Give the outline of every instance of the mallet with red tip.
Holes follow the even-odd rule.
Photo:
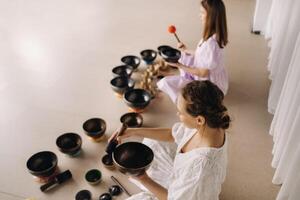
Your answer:
[[[168,32],[172,34],[174,34],[174,35],[179,43],[181,43],[181,42],[178,37],[176,33],[176,27],[174,25],[170,25],[168,28]]]

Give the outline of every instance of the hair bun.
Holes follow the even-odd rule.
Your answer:
[[[226,129],[228,129],[230,124],[231,119],[230,118],[227,114],[226,115],[222,117],[222,119],[221,128]]]
[[[230,118],[227,113],[227,108],[223,104],[223,100],[224,96],[221,90],[216,85],[209,81],[192,81],[185,86],[182,91],[182,97],[187,101],[186,110],[191,116],[196,117],[200,115],[205,117],[207,125],[212,128],[220,128],[225,129],[229,128],[230,122]]]

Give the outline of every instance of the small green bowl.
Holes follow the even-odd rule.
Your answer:
[[[92,169],[90,170],[85,174],[85,178],[88,183],[92,185],[94,185],[98,184],[101,180],[102,176],[101,171],[100,171],[97,169]]]

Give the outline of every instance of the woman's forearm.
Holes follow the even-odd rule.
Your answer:
[[[187,49],[183,51],[186,55],[194,55],[195,54],[194,50],[191,50]]]
[[[209,70],[208,69],[204,69],[189,67],[181,65],[183,66],[179,67],[184,71],[200,77],[207,77],[209,73]]]
[[[167,189],[163,187],[159,184],[154,181],[149,177],[146,174],[146,177],[139,180],[147,189],[151,192],[160,200],[167,200],[168,193]]]
[[[127,130],[131,136],[135,136],[147,138],[168,142],[173,142],[174,140],[173,135],[172,137],[171,129],[169,128],[131,128]]]

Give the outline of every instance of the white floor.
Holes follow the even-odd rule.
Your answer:
[[[72,199],[79,189],[88,189],[92,191],[96,200],[101,193],[106,192],[112,182],[108,177],[113,174],[125,183],[131,192],[138,192],[137,188],[127,181],[126,177],[103,168],[100,161],[105,143],[93,143],[86,138],[81,127],[86,119],[97,116],[105,119],[108,125],[107,135],[120,126],[119,117],[129,110],[121,100],[116,98],[110,88],[111,70],[114,66],[119,65],[121,56],[128,54],[138,55],[141,50],[148,48],[156,49],[161,44],[176,45],[175,38],[167,33],[168,24],[175,24],[180,38],[193,49],[200,38],[199,0],[175,1],[170,0],[162,1],[155,0],[150,2],[134,0],[123,1],[97,0],[46,0],[42,1],[32,0],[0,0],[0,132],[1,136],[0,145],[0,199],[10,199],[6,196],[8,192],[11,199],[22,199],[22,197],[35,197],[39,199]],[[268,49],[263,37],[249,34],[255,1],[251,0],[226,0],[230,41],[227,50],[227,64],[230,75],[230,89],[226,101],[234,120],[230,133],[230,160],[227,179],[222,192],[221,199],[239,200],[254,199],[270,200],[275,198],[278,188],[271,183],[273,172],[270,166],[271,159],[272,139],[267,135],[271,118],[266,109],[269,82],[266,68]],[[59,156],[59,166],[62,170],[69,169],[73,172],[74,180],[48,194],[40,193],[38,185],[26,170],[26,161],[32,154],[42,150],[51,150]],[[170,126],[176,121],[175,108],[167,97],[154,100],[143,115],[147,126]],[[69,131],[77,132],[82,136],[84,153],[82,157],[73,160],[64,156],[56,149],[55,140],[58,135]],[[100,168],[104,174],[104,180],[100,185],[93,187],[83,181],[84,172],[94,167]],[[123,194],[119,199],[123,199],[127,196]]]

